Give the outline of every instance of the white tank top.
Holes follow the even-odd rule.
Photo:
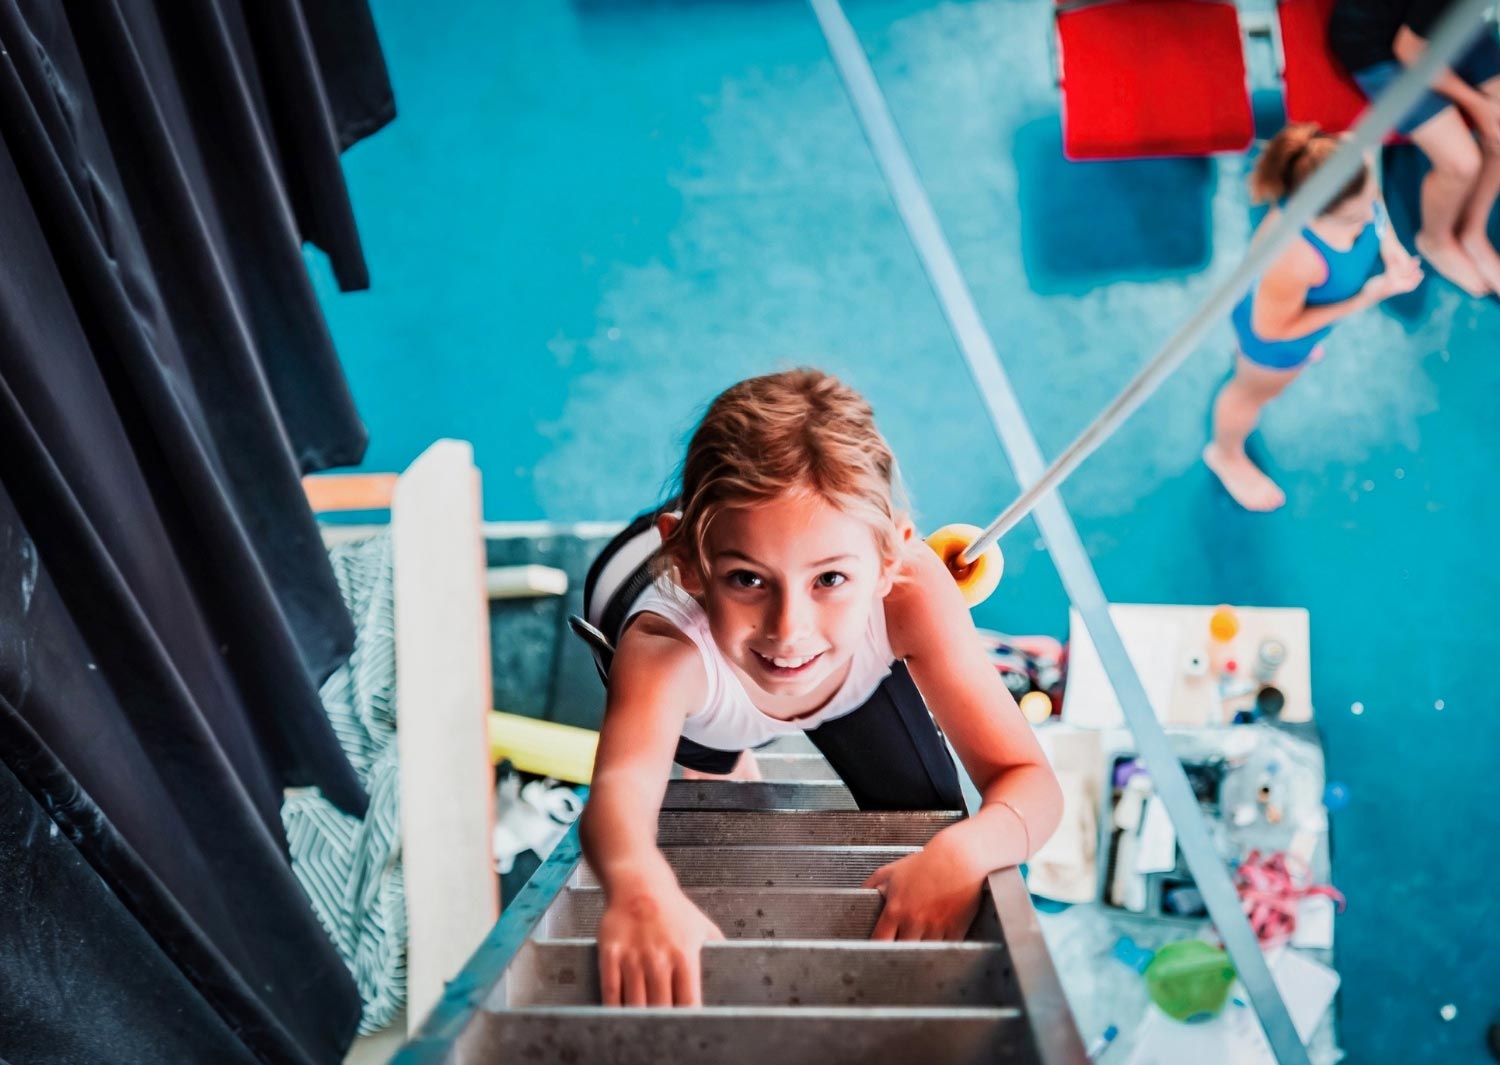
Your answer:
[[[779,736],[809,730],[861,707],[890,673],[894,657],[889,641],[884,609],[874,609],[867,632],[855,651],[847,678],[839,689],[817,712],[789,721],[774,718],[756,707],[714,640],[702,605],[670,581],[659,579],[645,589],[631,607],[627,619],[646,611],[659,615],[687,636],[699,650],[707,677],[707,692],[704,707],[686,717],[681,735],[704,746],[728,752],[763,745]]]

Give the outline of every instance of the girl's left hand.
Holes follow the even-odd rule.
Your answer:
[[[959,941],[965,937],[976,915],[987,870],[981,869],[938,836],[921,851],[881,867],[862,886],[882,890],[884,905],[871,936],[871,940],[932,941]]]

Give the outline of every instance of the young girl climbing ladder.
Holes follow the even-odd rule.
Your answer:
[[[616,644],[591,794],[581,827],[584,850],[608,897],[598,930],[601,987],[605,1004],[656,1005],[700,1003],[700,948],[722,933],[685,895],[654,842],[671,761],[705,773],[744,772],[750,748],[804,730],[847,784],[861,808],[955,809],[963,802],[945,735],[984,799],[980,812],[939,832],[921,851],[879,869],[866,883],[885,895],[874,939],[961,939],[976,913],[985,876],[1023,861],[1050,836],[1060,816],[1061,792],[1041,750],[982,648],[955,579],[933,550],[916,538],[903,506],[896,464],[863,398],[833,377],[811,369],[747,379],[713,401],[688,446],[676,507],[637,519],[595,562],[585,595],[589,615]]]

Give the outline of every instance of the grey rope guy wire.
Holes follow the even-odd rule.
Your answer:
[[[1246,291],[1359,168],[1366,153],[1377,148],[1431,84],[1440,69],[1458,54],[1495,0],[1462,0],[1441,20],[1422,55],[1370,108],[1338,149],[1287,202],[1279,218],[1251,248],[1239,266],[1205,298],[1200,306],[1117,396],[963,552],[959,561],[968,565],[1028,515],[1045,495],[1054,490],[1121,426],[1193,352],[1205,334],[1226,317]]]

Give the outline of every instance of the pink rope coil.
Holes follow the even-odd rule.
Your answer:
[[[1332,899],[1340,913],[1345,909],[1345,897],[1332,886],[1300,884],[1288,868],[1285,854],[1279,851],[1263,859],[1259,851],[1251,851],[1240,864],[1236,872],[1235,883],[1249,922],[1259,942],[1267,948],[1290,940],[1295,931],[1297,906],[1302,899],[1313,897],[1326,897]]]

